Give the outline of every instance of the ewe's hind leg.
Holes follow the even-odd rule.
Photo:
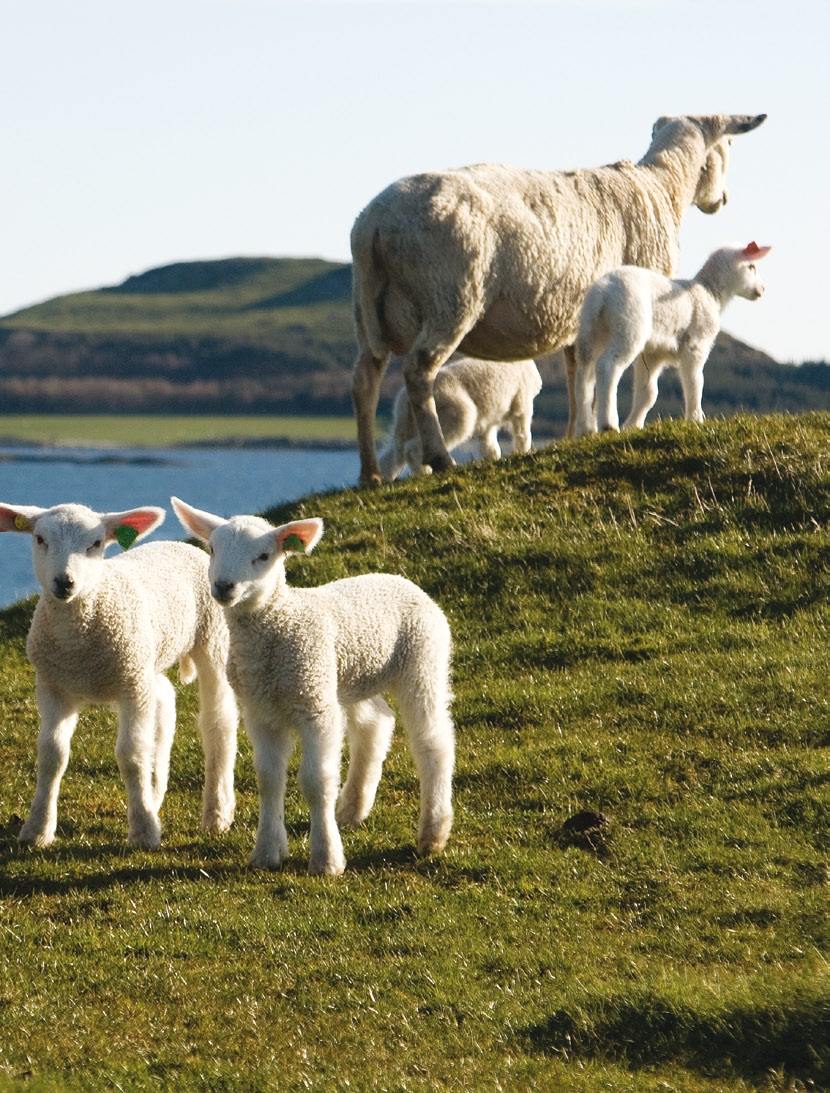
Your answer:
[[[634,372],[632,405],[631,410],[623,425],[623,428],[635,427],[640,428],[644,426],[647,415],[656,402],[658,395],[658,379],[663,367],[662,363],[649,364],[641,353],[634,362]]]
[[[574,344],[563,347],[563,354],[565,362],[569,407],[569,416],[566,434],[569,438],[581,435],[577,429],[577,417],[579,405],[579,401],[576,391],[577,367],[576,353]]]
[[[375,422],[381,381],[388,364],[389,356],[375,357],[368,345],[364,333],[358,328],[359,354],[354,367],[352,391],[357,427],[360,462],[360,483],[364,485],[378,484],[382,481],[375,443]]]
[[[77,723],[78,710],[44,685],[37,683],[36,694],[40,717],[40,727],[37,743],[38,764],[36,790],[27,819],[23,825],[18,837],[20,843],[45,848],[53,842],[57,824],[57,805],[60,783],[68,763],[71,739]]]
[[[227,830],[233,822],[235,810],[234,769],[237,745],[238,710],[233,692],[223,671],[212,662],[194,652],[198,670],[199,698],[199,716],[198,721],[205,759],[205,775],[201,824],[203,829],[219,833]]]
[[[156,679],[155,751],[153,767],[153,787],[155,811],[160,810],[167,789],[170,763],[170,756],[176,725],[176,696],[174,687],[165,675],[161,674]]]
[[[439,368],[450,355],[455,346],[451,346],[433,350],[419,350],[409,354],[404,360],[403,369],[411,410],[423,447],[423,462],[437,472],[447,470],[455,464],[447,448],[439,421],[433,393],[434,378]]]
[[[284,819],[284,814],[287,766],[294,742],[293,734],[282,728],[273,730],[267,725],[259,723],[250,717],[246,717],[246,728],[252,743],[259,796],[259,816],[255,845],[248,862],[251,867],[275,869],[288,855],[288,842]]]
[[[350,759],[347,778],[339,796],[335,812],[336,820],[341,827],[355,826],[363,822],[372,808],[382,771],[382,766],[390,746],[395,723],[394,714],[382,697],[377,696],[369,700],[346,707],[346,726],[350,749]]]
[[[117,763],[126,786],[128,802],[128,845],[145,848],[155,848],[160,845],[161,833],[154,783],[154,775],[157,751],[156,728],[157,703],[154,689],[150,695],[124,697],[119,704],[119,726],[115,752]]]
[[[309,717],[298,725],[302,750],[302,758],[298,775],[301,790],[309,806],[310,826],[310,853],[308,870],[311,875],[340,874],[344,871],[346,863],[339,831],[335,817],[335,810],[339,788],[343,738],[343,713],[338,705],[313,718]]]

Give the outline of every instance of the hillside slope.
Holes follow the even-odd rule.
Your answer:
[[[410,756],[399,736],[392,748],[371,819],[343,836],[349,866],[343,878],[306,877],[308,817],[292,767],[286,817],[293,858],[276,874],[245,868],[256,825],[256,791],[249,748],[243,739],[238,765],[238,822],[220,839],[198,834],[203,759],[197,742],[193,688],[180,688],[180,728],[173,755],[162,851],[125,855],[123,791],[112,754],[115,726],[109,713],[85,717],[62,788],[58,843],[47,852],[23,853],[14,840],[32,792],[37,720],[23,644],[31,604],[0,613],[0,713],[4,761],[0,816],[0,927],[11,943],[0,947],[0,1029],[4,1074],[47,1088],[203,1088],[513,1089],[624,1093],[738,1093],[830,1087],[830,920],[827,911],[830,792],[830,713],[825,652],[830,630],[830,415],[780,416],[688,425],[670,421],[632,433],[558,443],[541,452],[378,488],[310,497],[270,512],[272,520],[322,515],[327,532],[312,556],[292,562],[289,580],[305,585],[371,570],[403,573],[430,591],[450,617],[455,642],[456,822],[445,855],[425,862],[412,854],[418,791]]]
[[[179,263],[132,276],[120,285],[60,297],[0,319],[0,406],[6,412],[171,412],[350,413],[351,372],[355,351],[350,299],[350,266],[321,260],[255,257]],[[781,410],[830,409],[830,382],[824,365],[795,368],[783,365],[722,333],[706,369],[705,409],[710,416],[724,416],[741,409],[759,413]],[[537,435],[561,436],[567,420],[566,384],[559,355],[540,361],[546,387],[537,401]],[[656,413],[674,416],[683,413],[679,385],[670,374],[662,382]],[[394,364],[385,381],[382,407],[386,407],[402,379]],[[628,384],[624,379],[620,395],[624,406]]]

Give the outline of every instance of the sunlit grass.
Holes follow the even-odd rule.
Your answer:
[[[237,765],[239,811],[232,831],[219,839],[199,834],[201,767],[192,687],[182,688],[161,852],[127,853],[123,789],[115,768],[113,715],[90,713],[79,730],[61,796],[58,842],[48,852],[23,852],[15,839],[32,794],[37,718],[23,643],[31,604],[0,613],[0,704],[4,769],[0,804],[0,1069],[12,1089],[343,1090],[502,1090],[723,1093],[827,1088],[830,1083],[830,914],[830,706],[825,655],[830,627],[830,416],[656,425],[641,432],[558,444],[541,453],[365,491],[346,490],[280,506],[270,517],[324,516],[327,531],[313,556],[293,563],[290,580],[307,585],[366,570],[401,572],[423,585],[447,610],[455,634],[456,824],[444,856],[423,862],[413,855],[418,787],[403,739],[394,742],[374,810],[364,828],[343,834],[349,866],[343,878],[308,878],[307,813],[292,770],[286,816],[293,858],[276,874],[246,870],[257,817],[249,744],[243,740]],[[602,811],[609,822],[593,840],[567,833],[562,822],[580,810]]]

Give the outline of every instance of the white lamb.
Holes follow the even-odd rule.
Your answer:
[[[618,429],[617,390],[623,372],[634,363],[634,383],[632,407],[623,427],[642,426],[657,397],[658,376],[666,366],[678,367],[684,396],[685,419],[702,422],[703,370],[720,327],[721,312],[735,295],[755,301],[765,290],[754,264],[772,249],[751,243],[745,247],[736,244],[716,249],[692,280],[670,280],[654,272],[627,266],[604,275],[588,291],[582,308],[576,344],[577,436],[605,429]]]
[[[569,436],[575,421],[573,344],[583,295],[595,278],[625,263],[674,275],[678,254],[678,230],[685,211],[693,205],[711,214],[726,202],[725,175],[732,136],[757,128],[767,115],[661,116],[654,125],[650,147],[639,163],[622,162],[595,169],[571,171],[524,170],[493,163],[415,175],[397,181],[378,194],[357,217],[352,230],[353,302],[358,352],[352,385],[363,484],[381,481],[373,434],[380,384],[392,352],[403,357],[404,377],[427,464],[437,471],[452,466],[435,409],[432,383],[440,367],[456,350],[492,360],[517,360],[565,348],[570,400]]]
[[[117,540],[124,548],[162,523],[165,511],[154,506],[101,515],[82,505],[66,504],[47,509],[0,504],[0,530],[32,535],[34,569],[42,588],[27,640],[27,652],[35,670],[39,719],[37,787],[30,811],[19,835],[19,842],[45,848],[55,839],[59,785],[68,762],[71,740],[81,709],[94,703],[117,706],[119,718],[115,755],[128,795],[128,843],[151,849],[160,844],[161,828],[158,814],[167,788],[170,753],[175,726],[175,689],[163,673],[178,661],[183,682],[199,677],[199,726],[206,758],[202,824],[207,830],[226,831],[233,819],[235,802],[233,783],[238,713],[226,672],[229,633],[222,613],[210,596],[205,552],[193,546],[174,542],[149,543],[111,559],[104,558],[106,547]]]
[[[542,381],[535,361],[527,360],[498,364],[473,358],[460,357],[449,360],[435,376],[434,395],[437,413],[447,447],[450,451],[473,437],[478,438],[480,458],[500,459],[501,451],[498,441],[499,428],[506,427],[513,435],[513,452],[524,453],[530,450],[534,399],[541,389]],[[407,389],[403,386],[396,397],[388,440],[379,457],[380,472],[388,481],[396,478],[407,463],[414,474],[432,470],[424,464],[422,443],[411,411]]]
[[[261,518],[237,515],[228,521],[172,498],[172,506],[187,531],[211,545],[210,577],[212,594],[225,608],[231,639],[229,672],[253,746],[260,801],[259,825],[250,865],[275,869],[289,853],[284,818],[286,767],[297,733],[303,750],[298,779],[310,811],[310,874],[340,874],[346,865],[338,827],[362,823],[372,806],[394,726],[394,716],[381,695],[388,691],[396,698],[419,776],[421,801],[417,849],[422,855],[443,849],[452,825],[451,787],[454,758],[454,730],[449,711],[451,636],[444,612],[418,587],[400,576],[373,574],[343,579],[315,588],[292,588],[285,583],[285,555],[312,550],[322,534],[322,520],[305,519],[274,527]],[[351,746],[348,776],[338,798],[344,728]]]

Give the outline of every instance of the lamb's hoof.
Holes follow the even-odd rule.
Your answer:
[[[345,872],[346,863],[345,856],[341,856],[333,858],[323,859],[319,861],[310,860],[308,870],[309,875],[320,876],[328,875],[337,876],[341,875]]]
[[[161,824],[156,818],[148,818],[142,825],[129,831],[127,842],[129,847],[133,849],[156,850],[160,848],[161,842]]]
[[[21,846],[25,846],[34,849],[42,849],[46,848],[52,844],[54,840],[54,833],[38,830],[26,822],[23,826],[18,836],[18,842]]]
[[[216,834],[221,834],[227,832],[233,824],[233,814],[229,817],[214,811],[212,811],[202,816],[202,829],[208,832]]]
[[[452,824],[453,817],[451,813],[446,817],[434,824],[429,825],[419,832],[416,849],[419,856],[427,856],[442,852],[448,840]]]
[[[249,868],[272,871],[278,871],[288,854],[268,853],[254,849],[247,862]]]

